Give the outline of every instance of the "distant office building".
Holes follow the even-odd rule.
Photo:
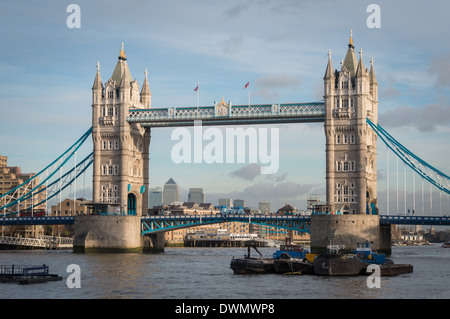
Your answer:
[[[240,207],[244,208],[245,206],[245,201],[240,199],[235,199],[234,202],[234,207]]]
[[[150,188],[149,191],[149,208],[151,208],[155,206],[159,206],[163,204],[163,189],[159,187],[155,187],[157,188]]]
[[[230,209],[233,205],[233,200],[231,199],[219,199],[219,206],[226,206],[227,209]]]
[[[205,196],[203,192],[203,188],[189,188],[188,201],[189,202],[194,202],[198,204],[200,204],[204,203],[205,199]]]
[[[164,186],[163,195],[163,204],[165,205],[169,205],[176,201],[179,201],[179,190],[178,186],[175,181],[171,178],[166,182]]]
[[[271,212],[270,202],[268,201],[260,201],[259,204],[259,209],[261,213],[265,213],[266,214]]]

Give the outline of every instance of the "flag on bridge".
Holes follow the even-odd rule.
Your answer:
[[[247,89],[249,85],[249,82],[247,82],[244,87],[244,89]]]
[[[196,93],[198,91],[199,87],[199,86],[198,84],[194,90]]]

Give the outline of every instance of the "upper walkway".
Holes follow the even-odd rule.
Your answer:
[[[283,123],[310,122],[324,122],[325,110],[324,102],[278,104],[256,105],[235,105],[227,104],[223,101],[213,106],[192,107],[139,109],[129,109],[128,123],[139,123],[143,126],[148,127],[168,127],[191,126],[197,121],[202,121],[202,125],[262,124]]]

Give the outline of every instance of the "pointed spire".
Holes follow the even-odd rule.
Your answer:
[[[328,55],[328,62],[326,70],[324,77],[324,79],[330,79],[334,78],[333,65],[332,67],[331,56],[331,50],[329,50]]]
[[[373,65],[373,56],[371,59],[371,66],[369,74],[370,80],[372,84],[376,84],[377,83],[374,70]]]
[[[350,73],[350,76],[353,77],[355,76],[358,63],[354,49],[352,34],[352,29],[350,32],[350,38],[348,46],[348,49],[342,66],[342,70],[344,66]]]
[[[92,89],[102,89],[103,87],[101,78],[100,73],[100,66],[99,61],[96,66],[97,66],[97,71],[96,75]]]
[[[356,76],[363,76],[364,74],[364,69],[362,55],[362,47],[359,52],[359,56],[360,56],[359,62],[357,67]]]
[[[145,78],[143,84],[141,92],[141,95],[145,95],[146,94],[151,95],[150,89],[149,87],[148,76],[147,78],[148,72],[146,67],[144,74],[145,74]]]
[[[124,71],[122,74],[122,76],[120,84],[120,88],[129,88],[131,87],[130,82],[132,82],[131,74],[130,73],[128,69],[127,63],[124,60]]]

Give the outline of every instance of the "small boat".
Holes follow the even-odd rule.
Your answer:
[[[366,263],[371,264],[384,264],[386,261],[386,255],[383,253],[379,253],[372,250],[371,244],[367,241],[365,242],[360,242],[356,243],[356,249],[354,252],[360,260]]]
[[[315,275],[338,276],[347,276],[360,275],[364,273],[368,265],[362,261],[354,254],[348,254],[340,252],[341,247],[337,245],[328,245],[326,254],[321,254],[315,257],[313,264],[314,270]]]
[[[442,247],[445,248],[450,248],[450,242],[446,242],[442,244]]]
[[[248,254],[242,258],[234,258],[231,260],[230,267],[233,270],[234,274],[256,274],[271,273],[275,273],[274,258],[262,258],[262,255],[257,248],[255,244],[250,244],[248,247]],[[250,257],[250,247],[256,250],[260,256],[259,258]]]
[[[302,258],[292,258],[289,253],[282,253],[279,259],[274,259],[275,272],[285,274],[289,273],[304,274],[314,274],[314,268],[312,263],[306,260],[306,258],[300,259]]]

